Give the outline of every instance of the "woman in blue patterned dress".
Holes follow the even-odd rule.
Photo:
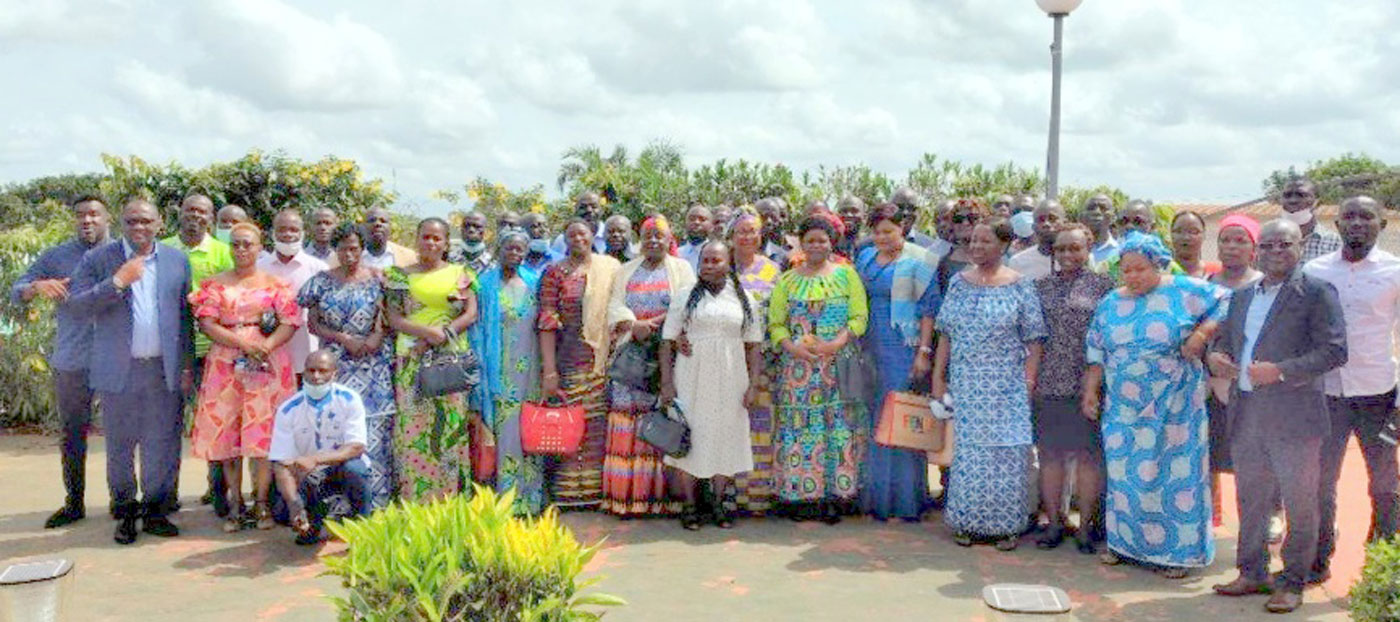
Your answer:
[[[840,238],[834,215],[808,217],[799,230],[803,260],[780,277],[769,302],[769,332],[774,347],[782,350],[776,412],[777,493],[794,520],[819,519],[831,525],[840,521],[840,514],[856,501],[860,469],[868,436],[867,405],[843,397],[836,376],[837,359],[856,355],[856,340],[867,330],[867,296],[858,274],[847,264],[837,263],[831,254],[834,242]]]
[[[332,241],[339,263],[337,267],[314,275],[302,286],[297,303],[308,311],[308,325],[311,332],[321,339],[323,346],[337,353],[340,359],[336,381],[357,391],[363,400],[367,414],[368,444],[365,455],[369,458],[369,494],[373,509],[382,508],[391,501],[395,485],[392,441],[396,409],[392,372],[392,342],[385,337],[387,327],[383,313],[384,291],[382,282],[371,268],[361,262],[363,242],[368,234],[360,225],[344,222],[333,234]]]
[[[481,291],[478,297],[480,318],[471,328],[470,336],[474,349],[481,358],[483,377],[473,397],[473,403],[495,437],[496,465],[495,487],[499,492],[515,489],[514,509],[517,514],[538,515],[546,506],[544,456],[524,455],[521,442],[521,413],[524,402],[539,399],[539,357],[536,327],[538,308],[536,295],[540,274],[523,265],[531,237],[521,229],[506,229],[499,234],[498,262],[481,277]]]
[[[1015,234],[1007,220],[981,221],[973,230],[967,250],[973,265],[953,275],[938,313],[936,327],[940,334],[933,370],[933,397],[952,394],[954,405],[954,454],[943,516],[958,545],[969,546],[976,542],[993,542],[1000,551],[1014,550],[1030,513],[1030,466],[1033,439],[1029,395],[1038,370],[1042,344],[1047,332],[1033,281],[1003,265],[1003,257]]]
[[[879,388],[869,406],[872,413],[878,413],[888,392],[909,390],[915,377],[926,379],[930,370],[934,319],[940,297],[935,281],[936,261],[924,249],[904,240],[904,216],[893,203],[884,203],[873,208],[867,218],[874,243],[858,252],[855,263],[869,296],[870,326],[861,344],[878,368]],[[881,520],[895,518],[917,523],[928,502],[927,454],[922,451],[885,447],[873,442],[868,445],[860,492],[862,510]],[[872,434],[877,417],[872,416]]]
[[[1169,578],[1185,577],[1189,569],[1208,566],[1213,558],[1212,522],[1205,377],[1200,357],[1227,309],[1228,290],[1191,277],[1163,274],[1171,262],[1170,253],[1157,236],[1132,232],[1124,239],[1119,262],[1123,286],[1110,293],[1097,308],[1086,339],[1087,372],[1082,407],[1085,416],[1101,420],[1106,472],[1105,524],[1109,549],[1100,559],[1111,566],[1125,557],[1156,568]],[[1102,386],[1103,402],[1100,413],[1099,393]]]

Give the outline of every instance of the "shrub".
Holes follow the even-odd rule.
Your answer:
[[[32,207],[36,214],[43,214],[32,223],[0,231],[0,428],[38,425],[50,430],[58,428],[53,401],[49,369],[46,359],[51,347],[55,325],[52,318],[53,304],[38,298],[25,305],[10,304],[9,297],[11,287],[43,250],[60,242],[73,232],[64,209],[53,201],[45,201]]]
[[[367,518],[330,523],[330,530],[350,546],[346,555],[327,559],[328,574],[340,577],[349,595],[334,599],[341,620],[384,621],[419,621],[558,622],[597,620],[603,615],[583,607],[622,605],[620,598],[603,594],[578,595],[597,580],[578,582],[578,575],[600,546],[582,546],[559,521],[554,508],[537,518],[516,518],[512,513],[513,492],[500,495],[478,485],[471,500],[458,496],[424,504],[398,503]]]
[[[1377,541],[1367,546],[1366,559],[1360,580],[1350,589],[1349,608],[1352,619],[1358,622],[1393,622],[1400,619],[1400,536],[1387,540]]]

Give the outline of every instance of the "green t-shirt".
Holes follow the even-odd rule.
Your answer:
[[[198,289],[202,281],[216,274],[233,269],[234,265],[230,245],[206,234],[199,245],[193,248],[188,248],[177,234],[161,241],[165,244],[181,250],[187,255],[191,271],[191,292]],[[201,358],[205,356],[210,346],[210,340],[195,326],[194,335],[196,356]]]

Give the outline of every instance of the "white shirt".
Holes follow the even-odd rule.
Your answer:
[[[325,451],[335,451],[348,444],[357,443],[368,446],[365,408],[359,394],[343,384],[333,383],[330,393],[319,401],[313,400],[302,391],[296,392],[276,410],[268,458],[273,461],[283,462]],[[359,459],[368,464],[368,456],[363,454]]]
[[[1363,260],[1353,263],[1345,260],[1339,250],[1309,261],[1304,268],[1306,274],[1328,281],[1336,288],[1343,311],[1346,327],[1348,359],[1344,366],[1325,375],[1324,388],[1327,395],[1339,397],[1358,397],[1384,394],[1397,386],[1397,364],[1394,353],[1397,322],[1400,318],[1400,257],[1374,247]]]
[[[277,253],[265,253],[257,260],[257,268],[274,276],[288,284],[295,296],[309,279],[316,274],[328,269],[326,262],[312,256],[304,250],[285,263]],[[307,355],[319,347],[319,340],[310,333],[306,322],[307,318],[307,310],[301,309],[302,325],[294,334],[289,342],[294,371],[302,374]]]
[[[143,263],[144,269],[141,277],[128,285],[131,293],[132,324],[131,347],[130,355],[134,359],[148,359],[162,356],[159,322],[159,303],[157,294],[158,276],[158,264],[156,258],[160,244],[154,241],[151,253],[145,256]],[[122,243],[125,257],[129,259],[135,251],[127,240],[123,239]]]
[[[1250,392],[1254,388],[1247,370],[1253,362],[1254,350],[1263,327],[1282,287],[1282,283],[1267,287],[1261,279],[1254,286],[1254,295],[1247,310],[1243,329],[1244,337],[1241,356],[1238,366],[1240,371],[1238,381],[1240,392]]]
[[[1052,256],[1042,254],[1037,245],[1014,254],[1007,262],[1007,266],[1030,279],[1037,279],[1051,274],[1053,269]]]

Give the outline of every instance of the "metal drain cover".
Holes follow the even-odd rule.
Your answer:
[[[993,609],[1013,613],[1038,613],[1051,614],[1068,612],[1071,607],[1070,599],[1062,589],[1043,585],[997,584],[984,587],[983,596],[985,603]]]

